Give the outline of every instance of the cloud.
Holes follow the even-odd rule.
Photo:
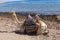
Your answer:
[[[15,1],[26,1],[24,0],[0,0],[0,1],[4,2]]]
[[[17,1],[21,1],[23,3],[34,2],[60,2],[60,0],[0,0],[0,2],[6,2]]]
[[[29,1],[58,1],[56,0],[26,0]]]
[[[25,0],[17,0],[20,1],[27,1]]]

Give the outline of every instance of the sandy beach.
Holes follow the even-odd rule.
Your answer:
[[[18,34],[12,31],[16,31],[18,29],[16,21],[11,18],[11,16],[7,15],[9,16],[0,15],[0,40],[60,40],[60,23],[56,22],[46,21],[44,20],[47,25],[48,25],[49,33],[49,35],[48,33],[49,37],[47,36],[41,35],[30,35]],[[21,20],[22,18],[19,18],[19,19],[22,23],[23,20]],[[23,19],[24,19],[25,18],[23,18]]]

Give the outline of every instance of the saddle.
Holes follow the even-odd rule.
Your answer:
[[[27,19],[24,23],[24,28],[28,30],[35,30],[36,29],[36,25],[34,21],[34,19]]]

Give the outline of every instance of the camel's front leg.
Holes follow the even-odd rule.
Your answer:
[[[40,23],[36,23],[37,28],[38,26],[37,35],[43,34],[42,33],[41,24]]]

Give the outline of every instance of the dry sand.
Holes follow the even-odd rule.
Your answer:
[[[48,33],[49,37],[48,36],[40,35],[29,35],[19,34],[14,33],[16,32],[11,32],[17,30],[18,29],[16,21],[11,19],[9,16],[0,16],[0,40],[60,40],[60,30],[58,30],[60,27],[60,23],[55,22],[45,21],[48,26],[49,30],[49,35]]]

